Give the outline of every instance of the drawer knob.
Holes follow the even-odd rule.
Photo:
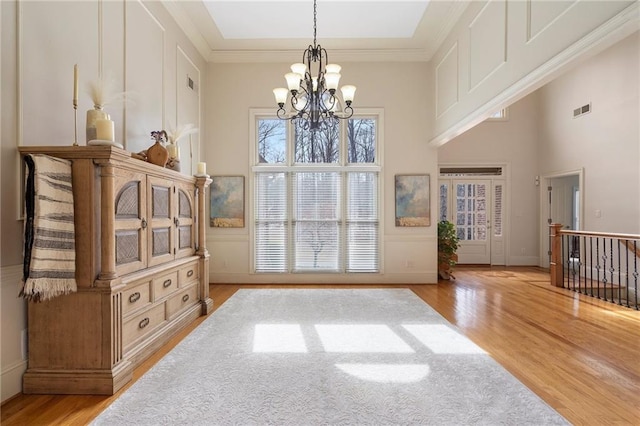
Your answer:
[[[185,294],[182,298],[183,303],[188,301],[189,299],[189,294]]]
[[[170,285],[171,287],[172,280],[170,279],[168,279],[164,281],[163,286],[165,288],[169,287]]]
[[[139,324],[139,328],[142,329],[146,327],[149,323],[150,321],[148,317],[147,317],[142,320],[141,320]]]
[[[147,221],[144,219],[142,219],[141,224],[142,229],[146,229],[147,227]]]
[[[193,270],[189,270],[187,273],[187,277],[189,277],[193,276],[194,272]]]
[[[139,292],[134,292],[136,293],[131,294],[129,298],[129,302],[132,303],[134,303],[140,299],[141,295]]]

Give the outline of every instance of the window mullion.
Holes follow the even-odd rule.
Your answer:
[[[283,255],[280,259],[285,263],[283,272],[377,272],[379,268],[380,238],[379,232],[381,209],[378,194],[381,168],[377,155],[378,130],[376,118],[367,117],[361,131],[356,132],[353,147],[349,143],[347,122],[341,122],[339,132],[331,133],[334,136],[316,135],[317,139],[303,136],[299,143],[305,146],[296,146],[296,129],[292,122],[286,122],[286,136],[280,131],[284,143],[268,142],[257,164],[251,167],[256,181],[262,179],[269,185],[271,181],[265,180],[267,174],[279,175],[281,189],[286,191],[281,202],[287,203],[280,210],[285,216],[281,226]],[[275,207],[268,193],[255,193],[255,202],[262,202],[267,215]],[[267,256],[274,250],[275,239],[265,239],[260,247]],[[305,151],[297,156],[295,150],[308,148],[311,140],[318,144],[313,152]],[[355,150],[354,163],[349,163],[349,150]],[[286,150],[285,155],[276,156],[278,147]],[[270,267],[268,256],[265,264]],[[262,143],[270,140],[265,137]],[[296,164],[296,158],[302,162]],[[256,128],[260,123],[256,120]]]

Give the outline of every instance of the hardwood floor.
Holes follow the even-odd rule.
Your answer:
[[[640,312],[576,294],[567,290],[550,287],[548,271],[530,267],[504,268],[468,268],[458,267],[453,281],[442,281],[436,285],[399,285],[413,291],[488,353],[509,371],[573,424],[582,425],[640,425]],[[87,424],[120,394],[111,397],[95,396],[20,395],[1,405],[1,425]],[[210,285],[215,310],[240,288],[313,287],[328,288],[324,285],[311,286],[247,285]],[[176,337],[135,371],[134,381],[142,375],[204,319],[204,317]],[[361,286],[331,286],[336,287],[365,287]]]

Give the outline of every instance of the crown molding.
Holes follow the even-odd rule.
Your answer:
[[[195,25],[176,0],[161,0],[161,3],[176,22],[177,24],[205,60],[211,55],[211,49],[207,42],[200,32],[197,30]]]
[[[356,49],[352,50],[336,50],[334,49],[329,51],[332,60],[343,62],[426,62],[430,59],[425,49],[388,49],[360,50]],[[297,50],[249,50],[211,51],[207,58],[208,62],[217,63],[263,63],[270,62],[275,63],[296,61],[301,58],[304,48]]]

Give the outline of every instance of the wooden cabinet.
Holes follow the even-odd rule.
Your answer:
[[[114,147],[21,147],[19,152],[45,154],[72,160],[76,243],[76,270],[78,292],[39,303],[28,302],[29,349],[28,367],[23,379],[23,393],[96,394],[112,394],[131,380],[133,368],[164,344],[175,333],[198,317],[211,312],[213,303],[209,297],[208,282],[209,255],[205,245],[205,191],[211,180],[205,177],[191,177],[132,158],[128,152]]]

